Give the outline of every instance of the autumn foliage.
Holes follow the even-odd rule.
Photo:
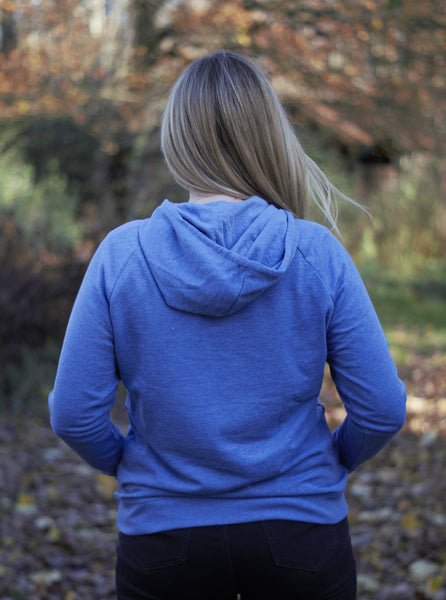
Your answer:
[[[150,131],[157,125],[168,88],[187,62],[205,53],[224,47],[244,53],[256,59],[268,72],[276,89],[294,116],[306,124],[313,124],[327,128],[348,145],[368,146],[386,145],[399,151],[436,150],[444,146],[446,123],[446,4],[441,0],[368,0],[361,2],[350,0],[311,0],[293,1],[245,0],[170,2],[139,0],[125,0],[85,2],[70,0],[28,2],[10,0],[2,4],[3,41],[8,27],[15,31],[0,57],[0,119],[27,119],[43,115],[70,116],[75,122],[88,124],[104,141],[105,150],[113,151],[113,130]]]
[[[114,480],[89,470],[65,445],[58,446],[48,427],[47,401],[68,316],[87,264],[97,244],[109,229],[127,220],[146,217],[165,196],[174,201],[181,197],[160,157],[158,127],[168,91],[178,75],[194,59],[223,47],[251,58],[265,70],[297,128],[307,151],[336,177],[342,189],[368,206],[374,217],[373,223],[361,210],[342,213],[341,232],[362,273],[384,327],[408,395],[406,429],[373,462],[351,475],[348,491],[360,599],[446,599],[446,537],[444,455],[446,428],[446,166],[446,0],[0,0],[0,407],[3,419],[0,423],[0,597],[49,600],[115,599],[111,558],[116,544]],[[345,414],[333,384],[327,381],[320,392],[330,426],[335,428]],[[117,424],[128,426],[123,407],[115,406]]]
[[[237,51],[256,61],[267,73],[294,122],[298,123],[305,144],[316,137],[324,151],[342,159],[351,172],[360,165],[390,165],[395,170],[364,175],[366,192],[377,183],[388,192],[402,157],[414,156],[411,179],[402,195],[396,189],[390,212],[381,217],[368,239],[360,228],[351,227],[351,245],[363,244],[365,256],[377,260],[393,255],[395,246],[403,255],[409,245],[425,256],[441,257],[445,243],[445,202],[433,208],[426,199],[411,212],[405,201],[421,193],[427,155],[439,190],[446,190],[443,166],[446,135],[446,2],[440,0],[196,0],[3,0],[0,4],[0,210],[2,241],[0,248],[0,311],[8,316],[19,295],[23,304],[21,320],[16,316],[4,320],[0,338],[4,350],[31,339],[36,343],[63,329],[64,318],[52,318],[57,308],[42,309],[62,293],[56,279],[66,272],[65,299],[72,302],[82,268],[70,272],[71,264],[85,263],[103,233],[119,222],[148,214],[164,197],[179,198],[159,153],[158,126],[168,91],[180,72],[195,58],[221,48]],[[425,229],[413,236],[411,226],[401,227],[402,219],[414,214],[412,226],[424,219]],[[352,190],[362,195],[363,180]],[[19,323],[20,336],[12,324]]]

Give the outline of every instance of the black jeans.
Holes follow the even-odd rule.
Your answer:
[[[320,525],[300,522],[276,520],[230,525],[189,528],[138,536],[128,536],[120,533],[117,551],[116,582],[118,600],[234,600],[240,595],[241,600],[354,600],[356,596],[356,569],[351,544],[347,518],[333,525]]]

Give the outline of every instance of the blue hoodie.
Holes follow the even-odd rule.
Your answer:
[[[111,232],[99,247],[88,268],[68,324],[53,392],[49,400],[52,426],[55,432],[92,466],[118,479],[118,528],[126,534],[141,534],[176,528],[275,519],[336,523],[348,514],[344,496],[347,474],[379,451],[403,425],[405,417],[405,391],[389,352],[388,345],[360,276],[345,250],[325,227],[299,219],[255,196],[244,201],[172,204],[166,200],[149,219],[131,222]],[[337,431],[330,432],[319,397],[326,362],[346,410],[347,416]],[[128,432],[125,437],[108,416],[121,379],[127,391]]]

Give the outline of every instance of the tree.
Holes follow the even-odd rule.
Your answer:
[[[9,11],[0,9],[0,52],[7,56],[16,45],[17,39],[16,25],[12,15]]]
[[[333,0],[329,2],[322,0],[176,0],[48,0],[44,1],[9,0],[2,5],[2,23],[13,24],[15,40],[0,56],[0,123],[13,122],[27,135],[36,130],[35,119],[47,124],[52,136],[60,130],[60,147],[70,154],[72,149],[64,141],[67,130],[78,129],[86,139],[94,139],[95,155],[88,160],[94,165],[94,180],[101,195],[119,208],[140,184],[126,185],[130,162],[134,174],[148,184],[142,161],[147,148],[153,158],[154,139],[168,92],[177,75],[196,57],[223,47],[250,56],[265,69],[293,119],[309,129],[316,128],[330,141],[346,153],[365,161],[390,161],[400,152],[425,151],[443,153],[446,128],[446,43],[446,6],[443,0],[398,1],[394,0]]]
[[[418,148],[430,150],[443,146],[445,129],[446,48],[445,44],[446,8],[442,0],[403,1],[391,0],[369,0],[359,3],[352,0],[334,0],[328,3],[321,0],[267,0],[185,1],[125,0],[85,2],[70,0],[49,0],[38,5],[10,0],[2,10],[2,22],[15,24],[17,42],[0,59],[0,119],[46,114],[67,114],[77,121],[91,121],[91,126],[102,134],[125,126],[134,131],[149,131],[157,125],[167,91],[178,73],[195,57],[222,47],[245,53],[255,58],[269,72],[274,85],[294,116],[306,123],[320,124],[330,129],[347,144],[366,145],[393,144],[403,151]],[[104,112],[105,105],[114,107],[111,112]]]

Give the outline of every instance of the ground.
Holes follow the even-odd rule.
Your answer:
[[[114,479],[96,473],[75,456],[50,430],[45,409],[40,414],[2,415],[0,427],[0,600],[102,600],[114,598],[114,554],[117,535],[115,523],[116,505],[113,494],[115,488]],[[348,492],[352,538],[358,566],[358,600],[446,600],[446,481],[444,464],[446,444],[446,372],[434,359],[418,356],[416,368],[409,368],[405,374],[408,391],[408,416],[406,426],[384,451],[349,477]],[[322,395],[332,427],[343,415],[332,387],[326,386]]]

